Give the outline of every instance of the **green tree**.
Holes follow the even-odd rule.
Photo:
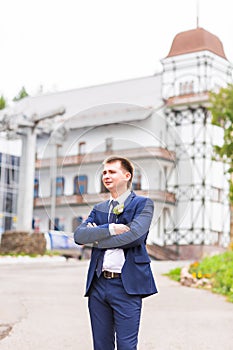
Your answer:
[[[6,106],[6,100],[2,94],[0,97],[0,110],[5,108]]]
[[[230,165],[229,169],[229,173],[233,174],[233,84],[229,84],[226,88],[221,88],[217,93],[213,92],[210,93],[210,104],[209,109],[212,115],[212,123],[223,128],[224,130],[224,141],[222,146],[216,146],[214,147],[216,155],[222,160]],[[230,200],[233,205],[233,186],[232,177],[231,175],[230,186]]]
[[[28,96],[29,96],[29,95],[26,90],[24,86],[23,86],[19,92],[18,95],[13,98],[13,101],[18,101]]]

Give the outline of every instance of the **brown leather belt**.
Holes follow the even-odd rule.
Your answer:
[[[121,276],[121,274],[120,273],[112,272],[104,270],[103,273],[103,277],[107,279],[120,278]]]

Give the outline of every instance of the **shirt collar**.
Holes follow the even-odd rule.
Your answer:
[[[128,190],[118,197],[115,199],[111,197],[113,196],[110,196],[110,202],[113,200],[118,202],[120,204],[124,204],[125,201],[130,194],[131,192],[128,188]]]

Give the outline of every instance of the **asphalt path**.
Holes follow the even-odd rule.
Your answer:
[[[87,298],[83,298],[88,261],[54,259],[48,260],[21,261],[14,263],[0,259],[0,350],[92,350],[92,343],[87,304]],[[183,266],[187,263],[183,261],[173,262],[162,262],[152,261],[152,268],[159,290],[158,294],[144,299],[139,340],[138,350],[215,350],[220,349],[233,350],[233,304],[226,301],[224,297],[202,290],[180,286],[162,274],[177,266]]]

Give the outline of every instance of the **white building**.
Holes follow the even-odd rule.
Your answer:
[[[6,140],[3,134],[0,138],[0,240],[2,233],[6,230],[8,230],[16,228],[17,212],[17,199],[18,195],[19,175],[20,160],[21,150],[21,140]]]
[[[101,184],[101,163],[109,154],[117,154],[129,157],[134,162],[136,170],[133,187],[136,192],[150,197],[155,202],[155,215],[148,239],[148,243],[172,248],[182,258],[201,256],[202,252],[228,246],[230,234],[230,212],[228,198],[228,184],[223,164],[217,162],[212,159],[212,146],[222,141],[222,129],[211,125],[211,117],[207,109],[208,103],[208,92],[232,82],[232,65],[226,58],[221,41],[216,36],[201,28],[180,33],[174,38],[169,55],[162,60],[163,70],[154,76],[29,98],[25,98],[14,106],[14,114],[27,116],[40,115],[61,107],[65,109],[65,113],[50,120],[44,120],[37,128],[37,143],[35,169],[34,200],[34,217],[42,232],[54,227],[71,232],[89,212],[93,204],[108,197]]]

